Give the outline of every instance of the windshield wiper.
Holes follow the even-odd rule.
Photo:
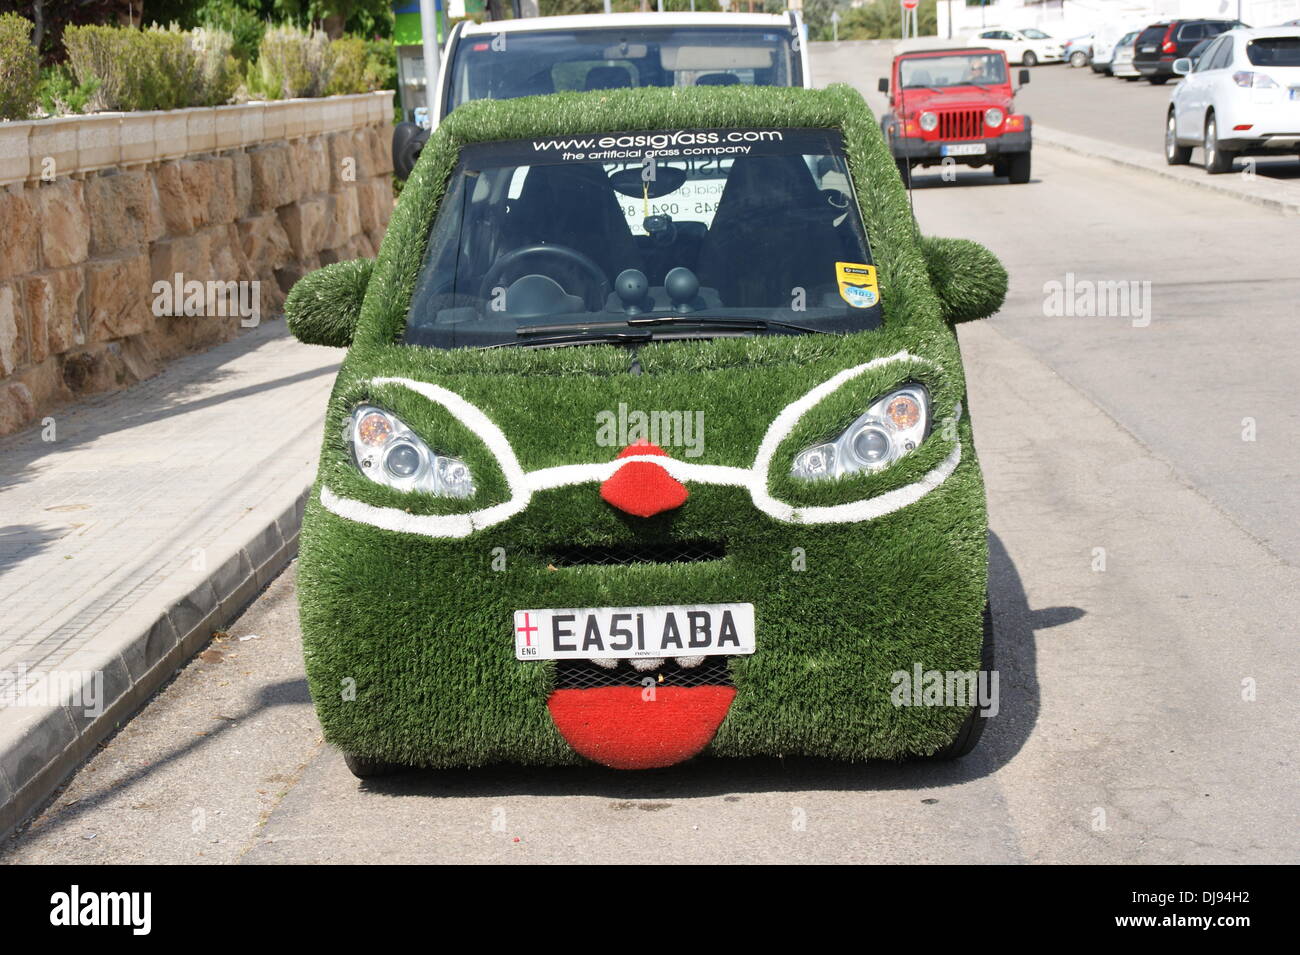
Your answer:
[[[834,334],[824,329],[774,319],[713,317],[705,315],[685,315],[648,316],[640,318],[629,318],[626,323],[630,326],[677,325],[686,324],[699,326],[703,328],[732,328],[745,330],[762,331],[770,327],[781,328],[805,333],[820,334]]]
[[[618,343],[623,342],[645,342],[653,339],[654,334],[648,326],[689,326],[700,331],[729,330],[762,332],[770,328],[780,328],[804,333],[833,334],[827,330],[779,320],[753,317],[735,318],[688,314],[671,315],[649,315],[616,321],[575,324],[542,324],[521,326],[514,331],[518,338],[531,340],[502,344],[554,344],[583,341]]]
[[[641,344],[654,340],[653,332],[646,330],[614,331],[602,331],[591,334],[583,331],[598,328],[624,328],[623,324],[602,323],[601,325],[587,325],[581,326],[567,325],[525,326],[515,329],[518,340],[498,343],[483,347],[487,349],[520,346],[539,346],[588,343]]]

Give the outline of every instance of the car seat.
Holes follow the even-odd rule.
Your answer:
[[[801,156],[750,156],[735,159],[700,254],[698,274],[702,285],[717,289],[725,307],[788,307],[796,287],[805,289],[809,302],[815,302],[814,292],[835,287],[835,261],[842,261],[844,240],[834,224],[834,214]]]
[[[529,169],[518,198],[511,201],[503,230],[502,254],[523,246],[545,242],[567,246],[585,254],[599,265],[611,281],[622,269],[642,267],[642,259],[608,178],[597,165],[535,165]]]

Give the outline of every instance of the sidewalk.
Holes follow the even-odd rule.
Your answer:
[[[173,362],[161,375],[139,385],[55,412],[51,441],[40,427],[0,440],[0,836],[34,810],[86,756],[242,608],[294,556],[303,498],[317,466],[324,408],[342,351],[300,345],[289,336],[283,321],[271,321],[231,342]]]
[[[1245,173],[1240,160],[1236,172],[1210,176],[1199,163],[1180,166],[1170,166],[1159,151],[1143,150],[1063,131],[1035,123],[1033,129],[1034,144],[1061,149],[1077,154],[1108,161],[1120,166],[1139,170],[1199,188],[1227,195],[1275,210],[1285,215],[1300,215],[1300,183]]]

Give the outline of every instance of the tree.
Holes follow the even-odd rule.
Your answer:
[[[134,22],[139,24],[140,0],[43,0],[0,0],[0,13],[12,12],[30,20],[34,25],[32,41],[40,52],[44,63],[52,63],[62,58],[62,33],[65,26],[89,24],[128,25]]]
[[[839,29],[840,40],[888,39],[901,37],[901,16],[898,0],[871,0],[871,2],[843,13]],[[937,13],[936,0],[921,0],[917,12],[919,36],[937,35]]]

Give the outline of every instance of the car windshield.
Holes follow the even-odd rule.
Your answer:
[[[596,340],[764,333],[847,332],[880,327],[881,311],[876,275],[837,131],[822,129],[690,129],[667,132],[635,132],[477,144],[463,148],[432,230],[407,320],[405,342],[442,348],[551,343],[551,339],[584,336]]]
[[[1247,44],[1247,55],[1251,64],[1257,66],[1300,67],[1300,36],[1256,38]]]
[[[465,37],[457,44],[445,102],[448,110],[473,99],[503,99],[568,91],[582,91],[626,87],[718,85],[802,86],[798,54],[788,30],[747,27],[662,27],[606,29],[515,31]]]
[[[1007,83],[1007,79],[1004,56],[994,53],[974,53],[903,59],[899,66],[901,87],[906,88],[937,88],[966,85],[994,85]]]

